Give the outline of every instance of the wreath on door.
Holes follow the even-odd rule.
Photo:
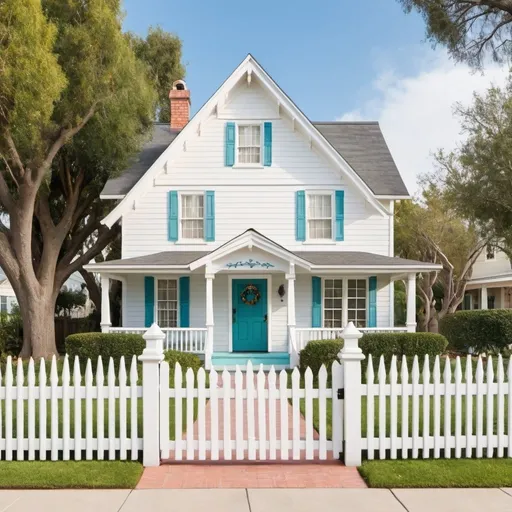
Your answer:
[[[258,303],[261,297],[260,293],[258,289],[255,285],[250,284],[243,290],[240,296],[243,303],[249,305],[254,305]]]

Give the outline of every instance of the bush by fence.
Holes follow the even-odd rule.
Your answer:
[[[116,368],[118,368],[120,357],[124,356],[126,361],[130,361],[133,355],[138,356],[142,353],[145,347],[145,342],[142,336],[137,334],[117,333],[82,333],[70,335],[66,339],[66,351],[70,358],[79,357],[81,361],[86,361],[89,357],[94,364],[100,355],[105,362],[112,356]]]
[[[202,362],[200,358],[195,354],[182,352],[174,350],[168,350],[164,352],[164,359],[169,365],[171,373],[173,373],[177,362],[178,363],[185,372],[188,368],[192,368],[195,374],[201,368]]]
[[[460,311],[444,317],[439,324],[440,331],[448,340],[450,348],[455,350],[464,352],[471,348],[474,353],[498,353],[508,348],[512,341],[512,310],[499,309],[495,310],[482,310]]]

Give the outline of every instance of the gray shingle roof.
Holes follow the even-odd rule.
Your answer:
[[[102,266],[112,266],[112,267],[128,265],[136,265],[147,266],[160,265],[165,266],[172,265],[176,265],[180,266],[187,265],[196,260],[208,254],[210,251],[166,251],[148,255],[126,259],[106,261],[98,264]]]
[[[375,195],[408,195],[408,192],[396,166],[380,128],[378,122],[315,122],[314,125],[333,147],[349,164],[372,191]]]
[[[127,194],[176,137],[180,131],[171,130],[168,124],[164,123],[155,123],[151,139],[144,145],[141,151],[133,160],[127,169],[118,177],[107,181],[104,188],[101,193],[102,196],[114,196]]]
[[[377,122],[315,122],[314,125],[333,147],[350,165],[372,191],[375,195],[390,195],[407,196],[408,192],[400,175],[379,126]],[[103,196],[122,196],[129,192],[138,181],[176,137],[179,132],[170,130],[167,124],[155,123],[152,139],[145,144],[142,150],[122,175],[107,182],[101,194]]]

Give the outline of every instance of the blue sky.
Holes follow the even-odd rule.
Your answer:
[[[378,120],[400,171],[410,191],[415,192],[417,177],[433,169],[432,155],[438,148],[453,149],[461,141],[460,124],[453,114],[454,102],[470,103],[474,91],[482,92],[492,83],[503,83],[507,72],[505,68],[489,63],[484,74],[475,74],[464,65],[455,65],[441,47],[434,51],[425,39],[425,23],[416,13],[405,15],[398,0],[319,0],[313,1],[294,0],[260,0],[256,2],[229,0],[124,0],[126,15],[124,28],[144,36],[151,25],[176,33],[182,40],[187,84],[191,92],[193,113],[200,107],[248,53],[252,54],[311,120]]]

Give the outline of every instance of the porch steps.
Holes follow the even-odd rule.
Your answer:
[[[212,366],[217,370],[222,370],[225,368],[229,370],[235,369],[237,365],[241,370],[245,369],[249,360],[252,362],[253,368],[258,369],[262,364],[264,370],[270,370],[272,366],[277,370],[290,368],[290,358],[289,353],[285,352],[256,353],[226,352],[215,352],[212,356]]]

